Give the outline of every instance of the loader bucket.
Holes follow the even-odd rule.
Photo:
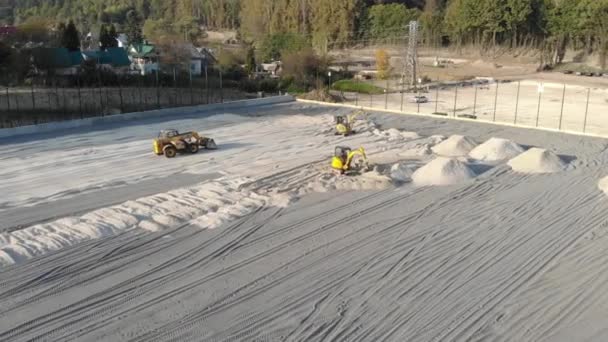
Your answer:
[[[208,149],[212,150],[217,149],[217,146],[214,140],[210,138],[208,139],[207,140],[205,146],[206,149]]]

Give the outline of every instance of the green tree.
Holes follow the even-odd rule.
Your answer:
[[[283,53],[296,52],[302,50],[305,48],[310,47],[310,43],[304,36],[294,33],[277,33],[279,34],[268,35],[260,42],[259,47],[260,57],[263,61],[280,60]]]
[[[245,64],[245,71],[249,74],[251,74],[256,71],[255,49],[253,46],[250,46],[247,51],[247,54]]]
[[[108,33],[111,40],[108,41],[109,45],[109,47],[114,48],[118,47],[118,33],[115,25],[113,24],[111,25]]]
[[[126,18],[125,29],[127,37],[129,44],[140,44],[143,42],[143,38],[141,20],[138,13],[133,9],[127,13]]]
[[[75,51],[79,50],[81,46],[80,41],[79,33],[73,21],[70,21],[63,32],[61,42],[61,46],[66,48],[70,51]]]
[[[102,24],[100,28],[99,37],[99,41],[100,49],[102,50],[106,50],[110,47],[112,38],[110,36],[105,24]]]
[[[368,27],[368,31],[372,38],[381,39],[398,36],[403,36],[406,32],[408,23],[413,20],[417,20],[420,15],[420,11],[416,9],[408,9],[405,5],[394,3],[392,4],[375,5],[369,8],[367,15]]]
[[[10,68],[10,63],[11,65],[13,55],[13,51],[11,47],[3,42],[1,40],[0,43],[0,71],[4,73]]]

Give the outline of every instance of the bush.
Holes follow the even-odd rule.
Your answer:
[[[259,85],[259,90],[265,92],[277,92],[278,90],[279,82],[276,80],[269,79],[271,80],[262,80]]]
[[[332,89],[341,91],[350,92],[355,92],[365,94],[384,94],[384,89],[368,83],[360,82],[356,82],[352,80],[341,80],[332,84]]]
[[[376,62],[376,66],[378,73],[378,78],[383,79],[387,79],[390,75],[391,68],[390,63],[390,57],[388,53],[384,50],[381,49],[376,51],[376,56],[375,54]]]
[[[258,86],[257,82],[250,80],[242,80],[239,84],[239,89],[245,92],[252,93],[254,93],[258,91]]]
[[[328,62],[327,60],[316,55],[312,49],[306,49],[301,51],[285,55],[283,59],[283,76],[293,79],[293,82],[297,85],[303,88],[307,88],[314,84],[317,77],[319,78],[319,81],[325,82],[325,80]]]

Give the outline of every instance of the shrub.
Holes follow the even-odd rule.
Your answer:
[[[332,84],[332,89],[341,91],[350,92],[355,92],[365,94],[380,94],[384,93],[384,89],[373,85],[368,83],[360,82],[355,82],[351,80],[341,80],[336,82]]]

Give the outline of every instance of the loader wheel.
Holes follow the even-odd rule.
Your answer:
[[[190,153],[195,154],[199,151],[199,147],[198,144],[194,143],[187,146],[189,147],[187,148]]]
[[[164,151],[164,154],[167,158],[171,158],[175,157],[177,153],[177,149],[175,147],[171,146],[167,147],[166,147]]]

